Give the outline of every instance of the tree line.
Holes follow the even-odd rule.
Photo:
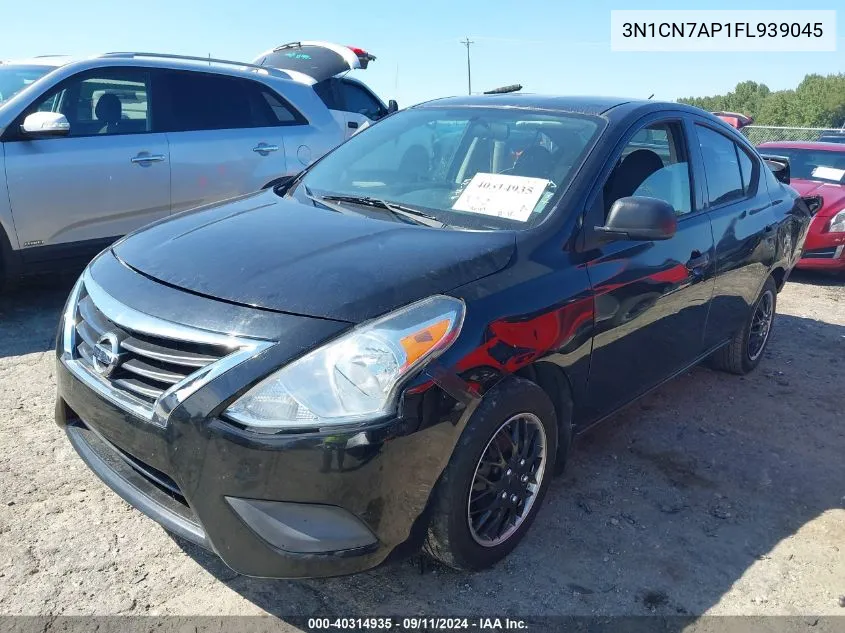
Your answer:
[[[736,112],[752,116],[756,125],[832,128],[842,128],[845,124],[845,73],[825,75],[808,74],[795,89],[772,91],[764,84],[748,80],[737,84],[734,90],[724,95],[682,98],[679,102],[696,106],[708,111],[725,111]]]

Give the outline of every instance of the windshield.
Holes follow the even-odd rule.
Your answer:
[[[825,150],[773,147],[763,147],[760,151],[789,158],[791,178],[796,179],[816,180],[841,184],[845,184],[845,152]]]
[[[431,107],[407,110],[387,118],[346,142],[313,167],[293,193],[302,200],[307,193],[316,199],[346,197],[343,207],[364,212],[351,198],[375,200],[418,212],[451,228],[486,229],[519,229],[534,225],[550,212],[552,198],[564,191],[593,143],[603,122],[600,118],[571,114],[552,114],[512,108],[446,108]],[[365,211],[371,215],[374,204]]]
[[[52,70],[53,67],[41,65],[28,66],[24,65],[0,65],[0,103],[9,99]]]

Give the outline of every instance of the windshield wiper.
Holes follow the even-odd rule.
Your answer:
[[[380,199],[367,196],[326,195],[318,198],[317,201],[326,201],[343,202],[362,205],[380,209],[384,209],[401,218],[409,220],[417,224],[434,228],[444,228],[448,224],[433,216],[414,208]]]
[[[324,199],[313,194],[307,186],[304,186],[304,191],[303,195],[314,203],[319,205],[330,210],[343,214],[347,214],[347,211],[338,205],[330,204],[324,200]]]

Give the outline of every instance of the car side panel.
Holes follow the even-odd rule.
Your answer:
[[[769,201],[758,200],[756,205],[739,204],[727,206],[710,213],[716,244],[717,274],[716,286],[707,325],[706,338],[708,348],[728,339],[744,326],[751,308],[776,260],[779,223]]]
[[[12,216],[7,186],[5,163],[5,144],[0,142],[0,228],[5,234],[12,249],[18,249],[19,246]]]
[[[172,181],[171,200],[173,213],[258,190],[273,179],[291,172],[286,168],[285,143],[286,127],[168,132],[167,136],[170,146]],[[260,153],[253,150],[263,145],[278,148]]]
[[[587,265],[595,293],[596,325],[585,414],[587,418],[597,419],[637,397],[690,364],[705,351],[704,331],[714,286],[714,242],[709,219],[706,214],[696,213],[680,220],[676,234],[670,240],[650,242],[619,241],[604,248],[599,256],[589,261]],[[704,260],[700,268],[694,268],[692,262]]]
[[[51,246],[124,235],[152,221],[167,216],[170,206],[170,169],[168,144],[164,134],[145,134],[111,135],[14,141],[6,143],[6,172],[9,197],[21,248]],[[131,162],[133,158],[146,155],[161,157],[158,162],[139,164]]]
[[[428,380],[434,379],[452,396],[464,401],[478,398],[504,377],[525,371],[528,366],[547,362],[560,370],[575,402],[583,402],[586,396],[595,321],[595,307],[589,275],[571,254],[560,250],[558,244],[551,242],[535,252],[522,252],[517,256],[523,260],[494,275],[450,292],[467,303],[463,333],[452,347],[426,371]]]
[[[708,210],[713,230],[716,253],[716,281],[705,333],[705,348],[711,348],[730,339],[745,323],[767,277],[780,264],[786,270],[792,268],[783,261],[783,253],[794,251],[795,245],[790,232],[784,228],[789,222],[787,213],[793,204],[784,202],[773,202],[768,185],[768,169],[762,163],[756,194],[749,198]],[[695,148],[694,159],[705,176],[702,183],[706,195],[706,176],[700,151]],[[736,142],[753,151],[751,147],[736,137]],[[694,123],[709,123],[695,116]]]

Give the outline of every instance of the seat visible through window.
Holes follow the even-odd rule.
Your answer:
[[[622,157],[606,181],[603,192],[605,216],[615,202],[622,198],[634,196],[652,197],[668,202],[679,216],[688,213],[692,210],[689,165],[680,127],[678,123],[659,123],[644,128],[635,134],[622,153]]]

